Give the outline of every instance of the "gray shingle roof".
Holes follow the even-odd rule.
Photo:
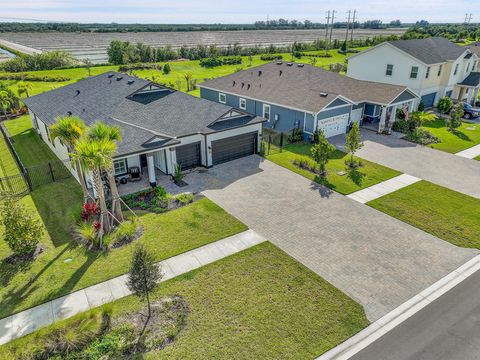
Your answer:
[[[138,93],[146,90],[152,82],[112,71],[88,78],[69,85],[28,98],[24,100],[29,109],[48,125],[55,123],[55,118],[61,116],[76,115],[83,119],[88,126],[97,121],[101,121],[121,127],[123,141],[118,144],[117,156],[140,152],[155,148],[159,148],[180,143],[174,138],[197,133],[208,133],[265,121],[264,119],[248,114],[242,117],[224,122],[221,130],[218,125],[212,127],[208,126],[233,109],[231,107],[195,97],[169,89],[154,92]]]
[[[449,60],[457,60],[468,48],[456,44],[442,37],[429,37],[431,38],[419,39],[403,40],[389,41],[388,43],[409,54],[426,64],[433,64],[445,62]]]
[[[469,86],[476,87],[479,85],[480,85],[480,72],[471,72],[459,85]]]
[[[306,64],[299,66],[295,63],[291,66],[284,62],[280,64],[273,62],[226,76],[207,81],[198,85],[263,101],[311,112],[318,112],[340,95],[356,103],[366,101],[382,104],[388,104],[408,88],[401,86],[358,80]],[[321,93],[327,93],[327,96],[321,96]]]

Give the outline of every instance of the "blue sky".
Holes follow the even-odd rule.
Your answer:
[[[380,19],[385,22],[397,19],[407,22],[425,19],[431,22],[461,22],[466,12],[473,13],[472,21],[480,22],[480,0],[363,0],[359,1],[333,0],[261,0],[145,0],[0,0],[0,16],[5,17],[81,22],[159,23],[249,23],[268,17],[304,20],[308,19],[315,22],[324,22],[327,9],[335,9],[338,13],[337,21],[345,21],[347,10],[356,8],[359,12],[359,20]]]

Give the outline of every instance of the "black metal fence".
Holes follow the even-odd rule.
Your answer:
[[[21,174],[17,174],[0,177],[0,192],[16,196],[23,196],[43,185],[58,181],[66,180],[72,176],[68,168],[68,164],[69,160],[53,160],[49,162],[27,167],[23,164],[14,147],[13,142],[2,124],[0,124],[0,130],[11,153],[17,164]]]
[[[283,132],[279,132],[268,128],[264,128],[263,131],[261,153],[264,156],[273,155],[271,154],[281,153],[285,147],[291,144],[300,142],[304,140],[302,130],[295,128],[289,131]]]

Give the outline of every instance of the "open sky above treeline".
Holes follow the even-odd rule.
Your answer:
[[[0,0],[0,21],[11,21],[17,19],[58,21],[88,23],[96,22],[107,23],[114,22],[121,23],[200,24],[223,23],[227,24],[250,23],[261,20],[283,18],[303,21],[307,19],[313,22],[324,22],[327,10],[337,10],[336,21],[346,21],[348,9],[359,11],[357,19],[361,22],[366,20],[379,19],[386,23],[398,19],[408,24],[423,19],[432,22],[445,22],[460,23],[464,21],[466,13],[472,13],[472,22],[480,22],[480,0],[398,0],[387,2],[383,0],[364,0],[360,1],[350,0],[300,0],[296,1],[286,0],[183,0],[169,1],[147,0],[20,0],[15,1]]]

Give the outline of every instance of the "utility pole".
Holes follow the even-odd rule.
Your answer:
[[[354,9],[353,13],[353,17],[351,29],[351,36],[350,38],[352,44],[353,42],[353,34],[355,26],[355,22],[356,18],[357,10]]]
[[[345,42],[348,42],[349,28],[350,22],[351,10],[349,10],[348,13],[348,17],[346,29],[346,35]]]
[[[331,23],[330,34],[329,41],[331,44],[333,31],[334,26],[335,10],[332,10],[332,14]]]
[[[328,49],[328,37],[329,29],[330,15],[330,11],[329,9],[327,14],[326,21],[327,19],[326,25],[325,42],[325,50],[327,53]]]
[[[468,21],[468,23],[469,25],[472,19],[472,13],[470,13],[469,16]]]

